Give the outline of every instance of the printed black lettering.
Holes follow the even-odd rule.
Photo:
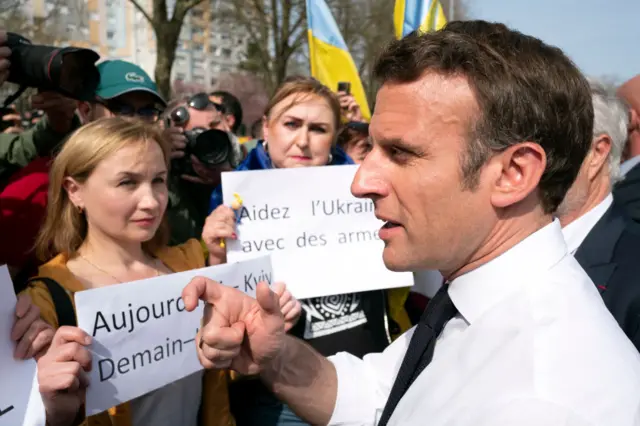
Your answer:
[[[167,301],[167,308],[168,312],[167,315],[171,315],[171,301],[172,303],[175,299],[172,298]]]
[[[259,252],[263,250],[269,251],[280,250],[285,250],[285,243],[283,237],[275,240],[273,239],[260,240],[256,241],[250,240],[246,240],[242,242],[242,248],[244,253]]]
[[[128,358],[122,358],[118,361],[117,365],[117,369],[119,374],[125,374],[131,370],[128,367],[127,369],[123,371],[124,368],[129,366],[130,361],[129,360]]]
[[[129,310],[130,326],[129,333],[131,333],[133,331],[134,327],[133,315],[133,311],[131,308],[131,306],[133,305],[129,304]]]
[[[342,232],[338,234],[338,243],[342,244],[361,243],[375,240],[379,240],[378,229],[373,231],[361,231],[347,232],[349,233]]]
[[[278,220],[289,219],[289,207],[270,207],[267,203],[262,206],[258,206],[254,205],[241,207],[240,218],[241,221],[245,219],[255,221],[262,220],[260,221],[269,220]]]
[[[0,417],[8,413],[14,409],[14,407],[15,406],[11,405],[6,408],[1,410],[0,411]]]
[[[150,314],[149,310],[146,306],[143,306],[139,307],[136,313],[136,319],[137,319],[139,323],[144,323],[149,320],[150,316]],[[141,319],[141,315],[139,314],[143,311],[146,312],[144,319]]]
[[[180,346],[179,347],[178,353],[182,352],[182,340],[174,340],[172,345],[172,349],[173,349],[172,355],[175,355],[176,353],[176,345]]]
[[[325,246],[327,243],[325,235],[323,234],[318,235],[308,234],[305,231],[301,236],[297,238],[296,243],[299,248],[303,248],[308,246],[313,247],[318,247]]]
[[[253,291],[256,287],[259,282],[265,282],[271,285],[272,281],[272,273],[266,273],[263,269],[259,274],[255,275],[253,273],[245,274],[244,277],[244,291],[246,292]]]
[[[98,361],[99,375],[101,381],[105,381],[121,375],[127,374],[150,365],[155,362],[159,362],[172,356],[177,355],[183,352],[184,345],[189,342],[194,342],[193,338],[184,342],[180,339],[174,339],[166,338],[165,345],[158,345],[151,349],[146,349],[135,353],[131,356],[118,359],[105,358]]]
[[[374,207],[373,202],[369,200],[355,201],[346,201],[338,199],[333,200],[315,200],[311,202],[312,217],[317,215],[315,214],[324,214],[325,216],[344,215],[368,213],[374,212]]]
[[[115,366],[112,360],[108,358],[104,358],[106,359],[103,359],[98,362],[99,370],[100,381],[102,382],[110,379],[113,375],[115,370]],[[103,364],[107,364],[110,369],[110,373],[106,376],[105,375],[103,369]]]
[[[156,312],[156,305],[155,302],[152,306],[152,310],[154,318],[157,319],[164,317],[164,304],[162,303],[159,304],[161,311],[159,315]]]
[[[110,328],[101,311],[97,311],[95,320],[94,324],[93,335],[94,338],[96,335],[98,330],[105,327],[107,332],[111,332]],[[101,322],[101,325],[97,326],[99,321]]]
[[[161,345],[154,347],[154,361],[161,361],[163,358],[164,360],[164,353],[163,348]]]
[[[181,297],[177,299],[176,304],[176,309],[180,312],[184,311],[185,309],[184,302],[182,298],[183,297]],[[182,302],[182,308],[180,308],[180,302]]]
[[[137,368],[136,365],[136,358],[140,358],[140,368],[144,367],[144,355],[148,355],[148,363],[151,363],[151,354],[150,350],[146,350],[138,353],[135,353],[132,358],[133,369],[135,370]]]
[[[113,324],[113,326],[115,330],[119,330],[125,328],[126,328],[126,313],[124,312],[121,313],[122,317],[122,324],[120,325],[119,326],[116,322],[116,314],[112,314]]]

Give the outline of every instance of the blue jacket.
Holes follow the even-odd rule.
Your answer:
[[[273,168],[271,160],[261,140],[257,145],[240,164],[236,169],[236,171],[258,170],[264,170]],[[338,146],[332,148],[331,152],[332,156],[332,162],[328,165],[348,165],[355,164],[353,160]],[[222,203],[223,198],[221,184],[212,192],[209,213],[210,213]]]

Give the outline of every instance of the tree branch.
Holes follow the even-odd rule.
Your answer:
[[[144,8],[139,4],[137,0],[129,0],[134,7],[139,11],[152,26],[154,25],[154,21],[152,18]]]

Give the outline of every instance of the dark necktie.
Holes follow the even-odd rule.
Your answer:
[[[448,285],[444,284],[438,291],[434,297],[428,304],[415,330],[382,414],[378,426],[386,426],[397,405],[413,382],[432,360],[436,341],[445,324],[457,314],[457,309],[453,304],[448,294]]]

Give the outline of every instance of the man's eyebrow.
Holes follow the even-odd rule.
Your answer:
[[[377,144],[384,147],[393,146],[407,152],[412,153],[418,156],[423,156],[427,154],[427,150],[424,146],[420,146],[409,142],[401,138],[395,137],[390,138],[383,138],[376,140]]]

